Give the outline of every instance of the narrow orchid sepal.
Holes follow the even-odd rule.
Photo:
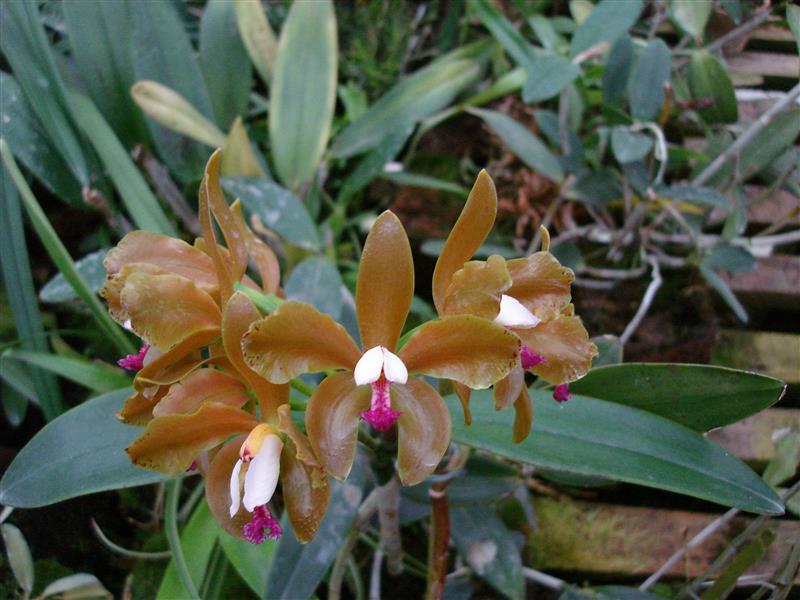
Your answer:
[[[542,321],[532,313],[516,299],[503,293],[500,303],[500,310],[494,322],[505,327],[528,328],[534,327]]]

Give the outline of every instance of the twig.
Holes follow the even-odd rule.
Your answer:
[[[710,52],[714,52],[722,47],[729,42],[739,38],[756,29],[770,17],[771,11],[769,7],[757,13],[754,17],[753,17],[736,28],[721,36],[706,46],[705,49]]]
[[[379,547],[374,553],[371,571],[369,593],[369,600],[381,600],[381,571],[384,554],[383,550]]]
[[[701,186],[712,178],[729,160],[736,155],[770,123],[775,116],[792,103],[800,96],[800,84],[797,84],[779,101],[771,107],[755,121],[749,127],[740,137],[704,169],[691,183],[695,186]]]
[[[602,281],[582,278],[578,277],[573,282],[573,286],[581,288],[592,289],[609,290],[614,288],[617,282],[613,281]]]
[[[568,586],[567,582],[555,577],[528,567],[522,567],[523,576],[528,579],[550,589],[557,591],[563,590]]]
[[[402,557],[403,553],[400,531],[399,515],[400,495],[400,482],[396,472],[388,482],[379,488],[378,503],[379,507],[378,512],[381,537],[381,547],[386,555],[387,571],[392,575],[398,575],[402,573],[403,569]]]
[[[662,279],[658,262],[654,257],[649,255],[645,258],[650,264],[652,268],[651,275],[652,279],[646,290],[639,307],[634,316],[623,332],[620,337],[620,342],[624,347],[638,328],[650,307],[658,290],[662,283]]]
[[[112,551],[120,555],[130,558],[146,560],[161,560],[170,558],[171,554],[170,550],[154,552],[147,552],[130,550],[119,545],[110,540],[101,529],[95,520],[91,518],[90,522],[92,530],[102,544]]]
[[[784,568],[777,579],[776,584],[773,589],[775,590],[769,600],[783,600],[787,598],[793,587],[793,582],[798,572],[798,567],[800,564],[800,541],[797,541],[794,545]]]
[[[600,279],[625,280],[638,278],[646,272],[647,267],[645,266],[629,269],[610,269],[598,268],[587,266],[585,266],[579,270],[583,274]]]

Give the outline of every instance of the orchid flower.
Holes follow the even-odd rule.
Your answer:
[[[575,275],[548,252],[549,237],[545,236],[543,250],[524,258],[510,260],[494,255],[483,261],[469,261],[485,239],[493,225],[497,207],[497,197],[493,182],[486,171],[481,171],[465,205],[442,250],[433,275],[433,299],[439,315],[475,315],[497,323],[516,335],[522,342],[519,362],[509,375],[494,385],[495,404],[498,410],[513,404],[516,412],[513,434],[514,443],[522,442],[529,434],[532,423],[532,404],[524,378],[525,370],[556,386],[554,397],[558,402],[568,400],[568,383],[581,377],[588,371],[597,352],[571,302],[570,287]],[[462,402],[467,424],[471,420],[469,409],[469,389],[455,382],[454,387]]]
[[[413,298],[414,274],[410,246],[403,227],[395,215],[387,210],[375,221],[363,248],[356,290],[356,313],[363,347],[359,347],[343,327],[308,304],[292,301],[283,303],[273,314],[253,324],[241,342],[247,366],[275,384],[282,384],[304,373],[337,370],[322,381],[309,400],[305,416],[306,428],[313,451],[327,472],[340,479],[346,478],[354,460],[359,423],[363,420],[381,432],[397,425],[398,445],[397,471],[402,482],[408,486],[421,482],[436,468],[450,441],[450,414],[438,391],[414,374],[451,379],[474,389],[487,388],[510,372],[518,362],[519,342],[515,336],[492,322],[469,315],[450,316],[424,324],[413,333],[401,348],[398,343]]]

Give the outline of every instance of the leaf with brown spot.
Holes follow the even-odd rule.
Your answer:
[[[505,259],[497,255],[493,255],[486,261],[471,261],[464,264],[463,268],[455,272],[447,289],[443,305],[443,315],[452,315],[467,314],[483,318],[491,321],[499,314],[501,295],[512,286],[512,281],[507,268]]]
[[[169,475],[176,475],[185,471],[200,452],[214,447],[233,435],[250,431],[258,422],[252,415],[232,406],[218,403],[207,403],[200,407],[195,413],[187,415],[169,415],[155,418],[151,420],[144,432],[126,451],[134,464],[143,468],[160,471]]]
[[[170,387],[168,392],[153,409],[153,417],[159,417],[174,414],[191,414],[207,402],[214,402],[240,408],[248,401],[247,389],[238,380],[220,371],[210,368],[203,368],[193,372],[187,377]]]

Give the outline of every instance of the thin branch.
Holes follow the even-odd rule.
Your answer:
[[[429,537],[428,568],[428,574],[425,600],[439,600],[443,599],[449,554],[448,550],[450,535],[449,505],[447,490],[448,481],[438,481],[433,483],[428,493],[432,508],[431,521],[431,529]]]
[[[650,264],[652,268],[651,275],[652,279],[646,290],[639,307],[634,316],[623,332],[620,337],[620,342],[624,347],[640,325],[651,305],[654,299],[656,294],[662,283],[662,279],[658,262],[654,257],[648,255],[646,259]]]
[[[523,576],[527,579],[555,591],[560,591],[564,589],[568,586],[567,582],[555,577],[528,567],[522,567]]]
[[[755,121],[751,125],[739,138],[704,169],[691,183],[695,186],[701,186],[707,182],[729,161],[735,156],[769,124],[773,118],[800,97],[800,83],[794,87],[779,101],[771,107]]]
[[[146,560],[161,560],[170,558],[171,554],[170,550],[154,552],[147,552],[130,550],[119,545],[110,540],[101,529],[95,520],[91,518],[90,524],[94,533],[102,544],[114,553],[130,558]]]
[[[721,36],[706,46],[705,51],[714,52],[720,49],[726,44],[743,36],[756,29],[770,17],[771,13],[770,8],[766,8],[755,15],[750,19],[727,33]]]
[[[382,548],[378,548],[373,555],[373,560],[371,570],[369,593],[369,600],[381,600],[381,571],[384,555]]]

